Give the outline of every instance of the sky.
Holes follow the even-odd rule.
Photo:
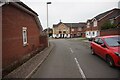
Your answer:
[[[47,28],[47,9],[46,2],[52,2],[52,4],[49,4],[48,7],[48,27],[52,28],[53,26],[53,24],[57,24],[61,21],[60,20],[64,23],[74,23],[85,22],[89,19],[91,19],[98,15],[99,14],[100,14],[106,11],[110,10],[114,8],[118,8],[118,3],[120,0],[20,0],[23,2],[36,12],[38,13],[41,24],[43,28],[43,29]]]

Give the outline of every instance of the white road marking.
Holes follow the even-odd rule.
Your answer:
[[[80,74],[81,74],[83,79],[86,80],[86,77],[81,67],[80,66],[78,61],[77,58],[74,58],[79,70]]]
[[[70,48],[70,50],[73,54],[75,52]]]

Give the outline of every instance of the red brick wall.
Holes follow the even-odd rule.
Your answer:
[[[117,29],[113,29],[103,30],[100,31],[100,36],[104,36],[111,35],[120,35],[120,28],[115,28]]]
[[[2,31],[2,51],[3,49],[2,55],[3,53],[2,57],[3,65],[2,65],[4,69],[6,67],[15,61],[20,59],[27,54],[33,50],[32,48],[36,49],[37,48],[41,45],[40,44],[39,40],[40,32],[38,26],[35,21],[34,17],[31,15],[10,4],[3,6],[2,13],[3,11],[2,18],[3,16],[2,24],[3,22]],[[27,27],[28,44],[28,46],[23,47],[22,31],[22,27]]]
[[[109,21],[110,17],[114,15],[115,13],[116,15],[116,10],[112,10],[114,11],[110,14],[106,16],[102,19],[100,20],[98,24],[99,28],[99,30],[101,30],[101,26],[105,23],[107,22],[105,21]],[[115,25],[116,25],[120,22],[120,18],[119,16],[116,20],[115,18]],[[120,11],[120,10],[119,9],[119,11]]]
[[[40,40],[39,38],[40,42],[40,43],[42,47],[48,47],[48,40],[47,35],[40,36]]]

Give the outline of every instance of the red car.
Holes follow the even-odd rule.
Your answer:
[[[106,60],[106,61],[109,65],[109,66],[113,67],[116,66],[120,67],[120,35],[115,35],[111,36],[107,36],[97,37],[92,41],[91,40],[90,46],[91,44],[91,52],[92,54],[96,54],[100,56],[101,57]]]

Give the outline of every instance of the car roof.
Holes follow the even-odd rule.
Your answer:
[[[118,37],[119,36],[120,38],[120,35],[111,35],[107,36],[101,36],[96,38],[107,38],[114,37]]]

